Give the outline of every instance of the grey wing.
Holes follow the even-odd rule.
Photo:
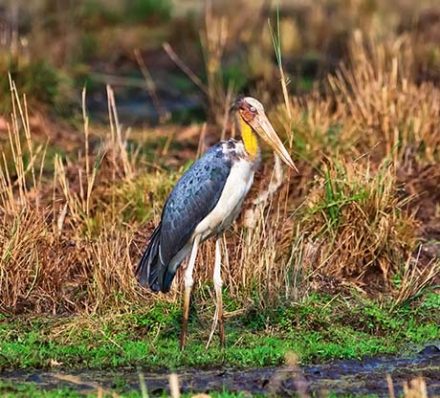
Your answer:
[[[185,245],[189,240],[198,224],[211,212],[216,205],[220,197],[231,169],[231,161],[222,153],[222,145],[218,144],[210,149],[198,160],[192,166],[180,179],[171,193],[166,203],[162,214],[160,238],[160,256],[162,265],[167,267],[163,280],[168,286],[166,273],[170,272],[171,282],[176,270],[168,269],[172,259]]]

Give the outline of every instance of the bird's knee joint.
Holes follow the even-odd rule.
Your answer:
[[[191,275],[190,277],[185,277],[184,280],[184,284],[185,288],[192,288],[194,283],[194,280]]]
[[[217,289],[221,289],[223,284],[223,282],[221,278],[219,277],[214,277],[213,283],[214,281],[214,287]]]

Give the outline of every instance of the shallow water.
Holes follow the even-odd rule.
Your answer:
[[[376,394],[380,396],[389,396],[386,375],[389,374],[393,380],[396,394],[400,394],[404,382],[418,376],[424,376],[430,396],[440,394],[440,349],[435,346],[428,346],[417,355],[410,357],[379,357],[368,359],[335,361],[324,364],[304,366],[299,368],[287,366],[240,370],[233,369],[197,370],[191,369],[178,371],[180,387],[182,392],[238,391],[263,394],[272,393],[288,397],[295,392],[305,391],[310,392],[330,392],[349,394]],[[34,371],[30,372],[18,371],[0,373],[0,379],[16,382],[33,382],[45,388],[68,386],[85,393],[95,390],[99,386],[107,389],[118,388],[124,391],[139,390],[139,374],[137,370],[122,369],[107,371],[84,370],[67,372]],[[158,395],[169,391],[169,373],[142,372],[150,395]]]
[[[146,91],[145,83],[143,79],[136,78],[129,80],[135,82],[132,86],[123,84],[124,79],[117,76],[104,77],[97,83],[95,88],[88,93],[87,100],[87,106],[89,114],[93,121],[108,124],[108,104],[105,84],[110,84],[114,91],[119,121],[124,126],[158,125],[162,117],[169,118],[180,115],[179,123],[187,120],[195,112],[201,113],[204,108],[204,100],[201,93],[197,89],[193,87],[182,92],[171,86],[169,82],[172,77],[176,75],[169,71],[157,71],[153,70],[152,72],[155,76],[155,82],[157,90],[154,98]],[[118,81],[111,83],[114,78],[122,80],[118,85]]]

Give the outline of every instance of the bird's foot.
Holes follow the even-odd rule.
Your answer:
[[[217,327],[218,321],[218,308],[216,308],[210,334],[206,345],[206,349],[210,348],[209,347]]]
[[[216,308],[212,325],[208,341],[205,348],[208,349],[212,341],[215,331],[217,328],[217,326],[219,326],[219,330],[220,344],[223,349],[225,348],[225,339],[224,324],[223,311]]]

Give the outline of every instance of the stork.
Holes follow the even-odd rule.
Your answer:
[[[180,346],[182,350],[186,342],[191,292],[194,282],[193,275],[198,249],[201,243],[212,237],[215,238],[215,258],[213,278],[216,300],[216,309],[208,346],[218,323],[221,346],[225,345],[221,268],[221,240],[223,232],[230,226],[239,214],[244,200],[252,185],[255,172],[261,159],[258,137],[263,139],[289,167],[295,168],[293,161],[268,119],[261,103],[253,97],[243,97],[236,100],[231,109],[235,111],[238,118],[242,140],[231,139],[220,142],[212,147],[189,168],[178,181],[166,201],[162,212],[161,221],[152,234],[146,249],[136,269],[135,273],[140,284],[154,291],[168,292],[177,270],[185,258],[189,255],[189,261],[184,273],[183,313]]]

